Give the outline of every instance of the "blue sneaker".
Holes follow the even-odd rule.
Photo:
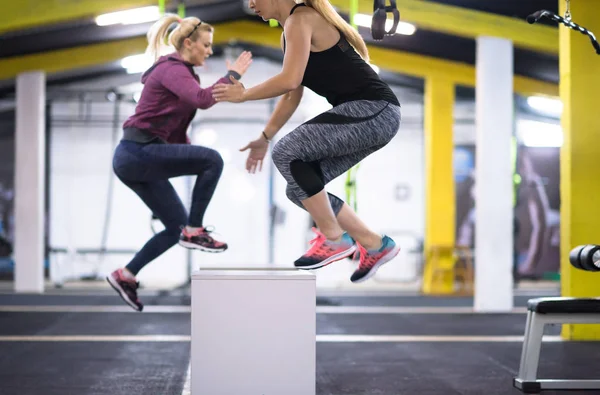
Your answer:
[[[383,236],[382,241],[382,247],[377,250],[367,250],[359,244],[357,242],[358,249],[357,253],[360,261],[359,266],[351,276],[351,281],[355,283],[362,282],[373,276],[380,267],[395,257],[400,252],[400,248],[389,236]]]
[[[316,228],[312,228],[313,232],[317,235],[311,242],[312,246],[305,254],[294,262],[295,267],[302,269],[317,269],[336,261],[344,259],[352,255],[356,251],[357,245],[351,237],[346,233],[342,234],[342,239],[338,242],[334,242],[328,239],[320,232]]]

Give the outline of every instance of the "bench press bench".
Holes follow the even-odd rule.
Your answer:
[[[544,330],[546,324],[565,324],[570,323],[593,324],[600,323],[600,298],[543,297],[529,300],[525,333],[518,376],[513,379],[513,386],[528,394],[537,394],[544,390],[587,390],[600,389],[600,380],[576,380],[554,379],[541,379],[537,378],[539,358]]]

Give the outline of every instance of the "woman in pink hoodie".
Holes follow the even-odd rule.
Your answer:
[[[226,243],[215,240],[204,226],[203,217],[222,173],[223,161],[219,153],[211,148],[190,145],[187,130],[198,109],[208,109],[216,103],[212,93],[213,86],[202,88],[193,67],[203,65],[205,60],[212,54],[213,27],[195,17],[181,19],[175,15],[168,14],[154,24],[148,34],[148,52],[154,56],[155,64],[142,75],[143,90],[134,114],[124,124],[124,135],[114,153],[113,168],[116,175],[123,183],[135,192],[152,212],[164,224],[165,229],[152,237],[125,267],[116,270],[107,277],[108,282],[130,306],[139,311],[144,308],[137,295],[138,282],[135,277],[142,268],[177,243],[185,247],[220,253],[228,248]],[[186,175],[197,175],[189,216],[169,179]],[[251,64],[251,54],[244,51],[228,69],[227,74],[215,83],[231,83],[230,75],[239,80]],[[168,34],[168,44],[176,50],[172,53],[162,56],[158,55]],[[179,25],[169,34],[168,29],[174,22]]]

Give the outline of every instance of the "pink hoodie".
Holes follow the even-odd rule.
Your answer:
[[[183,60],[178,53],[161,56],[156,63],[142,75],[142,81],[144,87],[134,114],[124,123],[123,128],[135,128],[156,136],[169,143],[183,144],[190,143],[186,133],[188,128],[196,113],[197,109],[208,109],[216,103],[212,95],[212,88],[218,83],[231,83],[228,77],[232,75],[238,80],[240,75],[232,71],[208,88],[201,88],[199,78],[195,73],[191,64]]]

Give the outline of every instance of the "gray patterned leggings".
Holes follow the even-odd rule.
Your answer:
[[[401,117],[399,107],[385,101],[358,100],[344,103],[304,123],[284,137],[274,146],[272,156],[275,165],[287,182],[286,195],[290,200],[303,209],[302,201],[320,192],[326,184],[344,173],[369,155],[388,144],[398,131]],[[335,216],[339,213],[344,203],[341,199],[332,194],[328,194]]]

